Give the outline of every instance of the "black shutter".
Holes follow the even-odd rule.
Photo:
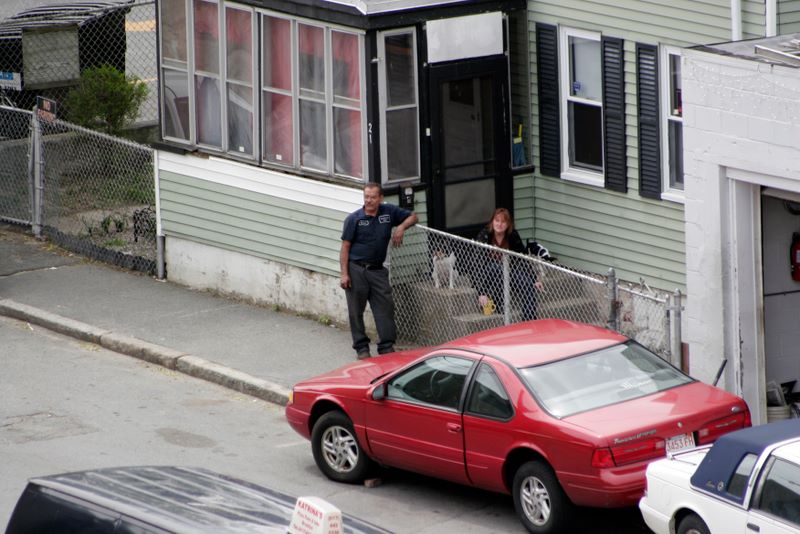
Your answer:
[[[558,66],[558,32],[556,26],[536,23],[536,36],[538,79],[540,172],[544,175],[559,177],[561,170],[560,133],[560,112]]]
[[[638,127],[639,135],[639,192],[641,196],[656,199],[661,199],[661,158],[658,59],[658,50],[657,46],[636,43],[637,82]]]
[[[623,39],[602,37],[603,82],[604,150],[605,188],[621,192],[627,192],[626,141],[625,126],[624,58]]]

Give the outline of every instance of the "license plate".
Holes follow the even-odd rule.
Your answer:
[[[666,441],[666,453],[674,453],[683,450],[695,447],[695,441],[692,433],[687,433],[668,438]]]

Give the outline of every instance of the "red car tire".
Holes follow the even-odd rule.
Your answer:
[[[566,527],[571,514],[572,504],[563,491],[552,469],[546,463],[539,461],[531,461],[521,465],[514,476],[513,485],[513,494],[515,510],[520,520],[529,532],[539,534],[550,534],[567,531]]]
[[[358,483],[363,481],[370,466],[370,460],[359,443],[353,428],[351,420],[343,413],[339,411],[331,411],[320,417],[313,427],[311,439],[313,456],[318,467],[329,479],[339,482],[350,483]]]

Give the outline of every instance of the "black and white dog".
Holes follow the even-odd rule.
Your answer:
[[[528,240],[527,242],[526,249],[528,254],[537,257],[542,260],[550,262],[553,262],[557,260],[557,257],[551,255],[546,247],[543,246],[534,240]]]

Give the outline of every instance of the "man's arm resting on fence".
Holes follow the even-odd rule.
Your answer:
[[[392,241],[395,246],[399,246],[402,244],[404,232],[409,228],[414,225],[418,222],[418,218],[415,212],[411,212],[411,214],[401,223],[397,226],[394,232],[392,237]]]

